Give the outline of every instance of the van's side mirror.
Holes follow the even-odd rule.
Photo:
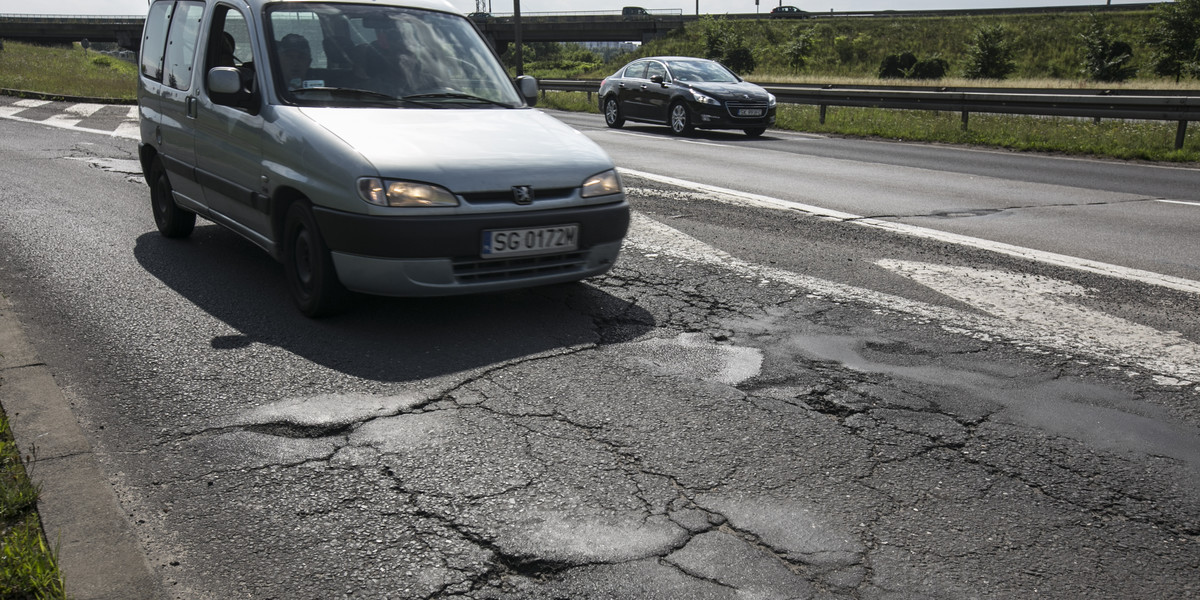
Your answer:
[[[210,93],[215,94],[229,95],[236,94],[241,91],[241,81],[240,74],[236,68],[232,67],[216,67],[209,70],[208,75],[208,86]]]
[[[533,77],[521,75],[517,79],[517,84],[520,92],[529,106],[536,106],[538,98],[538,87],[537,80]]]
[[[207,72],[207,82],[210,97],[215,104],[235,107],[247,110],[252,114],[258,114],[258,99],[253,92],[243,87],[241,71],[234,67],[214,67]]]

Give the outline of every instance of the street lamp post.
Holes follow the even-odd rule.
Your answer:
[[[518,76],[523,75],[523,61],[522,34],[520,4],[520,0],[514,0],[514,12],[515,42],[516,46],[515,50],[516,72]]]

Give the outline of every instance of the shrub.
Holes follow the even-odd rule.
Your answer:
[[[947,61],[939,57],[935,57],[927,60],[918,61],[911,70],[908,78],[915,79],[927,80],[940,79],[945,77],[949,69],[949,65]]]
[[[1112,39],[1107,26],[1094,16],[1087,32],[1081,36],[1085,46],[1085,56],[1083,64],[1083,73],[1088,79],[1106,82],[1121,82],[1132,78],[1136,73],[1136,69],[1128,65],[1133,57],[1132,47],[1126,42]]]
[[[948,69],[948,62],[938,56],[927,60],[919,60],[912,52],[905,52],[900,54],[892,54],[885,57],[881,64],[878,75],[882,79],[939,79],[945,76]]]
[[[967,79],[1003,79],[1015,70],[1015,66],[1011,44],[1007,38],[1009,32],[1002,26],[996,25],[982,27],[975,32],[968,49],[967,56],[967,66],[964,74]]]

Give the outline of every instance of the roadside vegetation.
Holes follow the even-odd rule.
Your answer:
[[[30,92],[41,94],[128,100],[135,100],[137,68],[133,63],[101,52],[96,49],[84,49],[77,43],[71,48],[42,46],[4,41],[0,56],[0,89]]]
[[[66,598],[64,578],[57,566],[56,553],[47,542],[36,509],[39,490],[29,479],[19,451],[11,436],[7,418],[0,413],[0,597],[9,600],[57,600]]]
[[[524,72],[540,78],[602,79],[636,57],[662,55],[701,56],[721,61],[747,79],[761,83],[813,83],[843,85],[895,85],[941,87],[996,87],[1062,89],[1163,89],[1200,92],[1200,0],[1182,0],[1150,10],[987,16],[772,20],[735,20],[705,17],[682,31],[618,56],[605,57],[565,44],[526,45]],[[901,140],[989,146],[1024,151],[1045,151],[1129,159],[1182,162],[1200,162],[1200,132],[1193,123],[1181,150],[1174,149],[1177,123],[973,114],[965,131],[959,113],[840,107],[829,107],[823,124],[816,106],[780,105],[777,127],[821,134],[867,136]],[[598,99],[585,94],[549,92],[541,105],[546,107],[597,112]],[[511,62],[513,53],[509,47],[503,56]]]

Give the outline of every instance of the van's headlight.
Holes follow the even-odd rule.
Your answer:
[[[622,192],[621,181],[615,170],[610,170],[591,176],[583,182],[581,195],[585,198],[614,194]]]
[[[777,99],[773,94],[769,93],[768,94],[768,106],[774,108],[772,107],[776,107],[777,103]]]
[[[442,187],[414,182],[385,180],[367,177],[358,179],[358,189],[360,197],[369,203],[381,206],[398,207],[449,207],[458,206],[459,202],[454,194]]]

